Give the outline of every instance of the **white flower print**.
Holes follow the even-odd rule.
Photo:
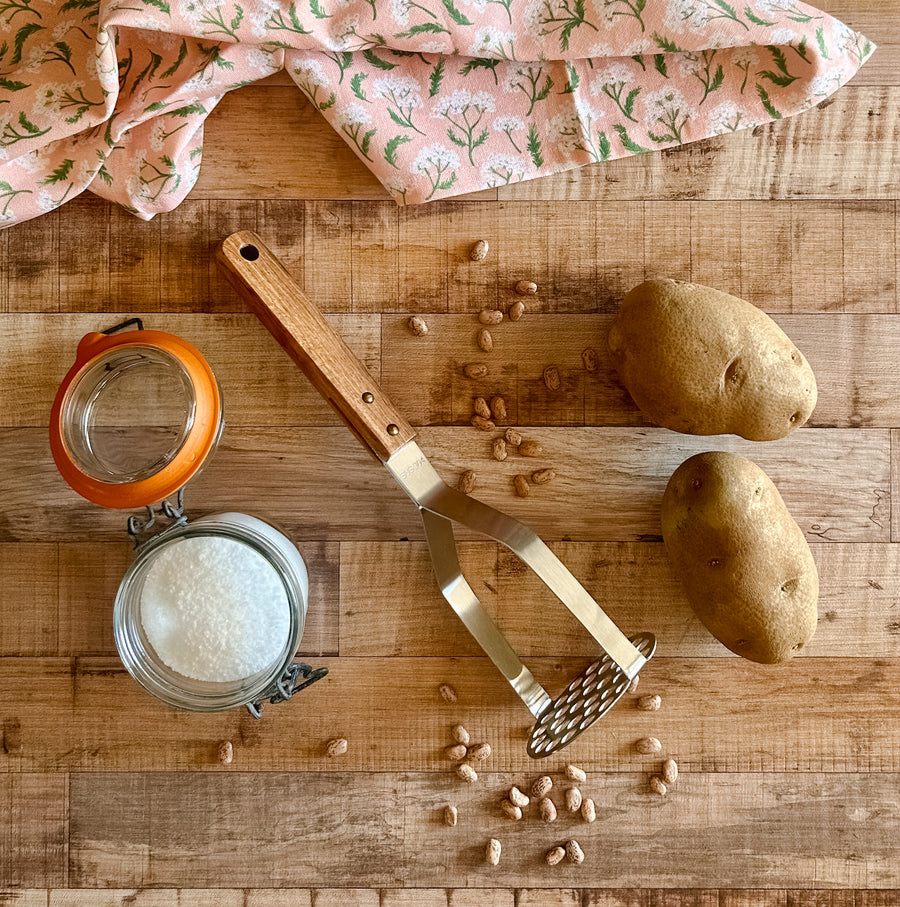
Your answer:
[[[249,13],[249,20],[251,33],[258,38],[266,38],[269,34],[268,25],[271,17],[279,8],[279,3],[275,0],[256,0],[251,11]]]
[[[292,71],[292,77],[298,86],[319,110],[327,109],[333,105],[335,100],[335,95],[333,91],[329,91],[330,85],[330,80],[320,60],[311,58],[307,58],[295,66]]]
[[[732,101],[727,101],[720,104],[710,112],[708,124],[713,134],[717,135],[737,130],[741,126],[746,125],[741,112],[736,103]]]
[[[598,130],[595,137],[596,121],[602,116],[583,101],[577,99],[573,110],[558,115],[549,122],[549,131],[557,147],[565,151],[587,153],[592,161],[606,160],[610,152],[608,140],[604,132]]]
[[[505,153],[494,153],[483,163],[481,170],[481,177],[484,186],[490,188],[509,184],[510,182],[523,180],[526,172],[525,164],[521,159]]]
[[[682,131],[690,116],[689,108],[682,94],[675,88],[667,87],[647,95],[644,100],[648,135],[654,142],[683,142]]]
[[[397,178],[393,178],[389,183],[385,184],[385,187],[395,200],[404,204],[406,203],[406,195],[411,187],[407,182]]]
[[[368,160],[372,160],[369,156],[369,147],[372,137],[376,134],[376,129],[367,130],[363,128],[371,122],[370,112],[362,105],[357,103],[352,103],[338,113],[335,119],[341,130],[352,142],[363,157]]]
[[[275,62],[274,55],[258,47],[248,46],[245,51],[247,63],[259,73],[260,77],[264,77],[279,71],[281,67]]]
[[[368,111],[360,104],[354,103],[349,105],[337,115],[337,119],[340,124],[345,125],[361,125],[371,123],[371,117]]]
[[[716,0],[667,0],[667,6],[664,21],[666,27],[680,33],[685,31],[694,32],[702,32],[712,20],[729,20],[748,30],[748,27],[737,14],[735,8],[726,3],[721,3]]]
[[[525,122],[516,116],[501,116],[494,119],[493,124],[494,131],[505,133],[516,152],[522,151],[513,137],[512,133],[521,131],[525,129]]]
[[[440,98],[432,109],[432,117],[441,117],[447,120],[450,126],[447,131],[447,136],[453,144],[466,148],[470,163],[474,164],[473,152],[489,138],[489,129],[483,128],[478,131],[485,113],[495,111],[495,102],[493,96],[486,92],[472,93],[466,90],[457,90],[450,95]]]
[[[351,15],[334,24],[328,35],[324,40],[325,46],[331,50],[342,51],[351,49],[357,36],[357,32],[360,25],[360,15]]]
[[[504,77],[503,86],[505,92],[510,93],[521,91],[526,95],[530,103],[526,116],[530,116],[537,102],[545,99],[549,96],[553,83],[552,78],[545,74],[542,63],[518,63],[505,66],[503,70]]]
[[[438,190],[448,190],[456,181],[457,176],[455,170],[460,164],[459,158],[455,151],[439,144],[432,144],[421,149],[410,167],[412,173],[421,174],[427,177],[431,185],[431,191],[425,199],[430,200]]]
[[[388,112],[391,119],[399,125],[425,135],[412,121],[412,111],[422,106],[421,85],[412,77],[389,74],[383,77],[375,79],[372,84],[372,93],[375,98],[387,100]]]
[[[605,95],[613,101],[626,118],[633,122],[637,122],[633,115],[635,102],[641,90],[640,86],[634,84],[634,71],[627,65],[620,63],[615,63],[601,70],[593,80],[590,87],[592,94],[596,96]]]
[[[790,45],[795,41],[799,41],[802,37],[795,31],[788,28],[773,29],[769,36],[768,43],[774,45]]]
[[[511,31],[500,30],[492,26],[485,26],[478,29],[471,47],[471,57],[489,57],[494,59],[515,60],[515,33]]]
[[[327,87],[330,83],[329,78],[321,62],[317,59],[308,58],[301,63],[295,66],[293,70],[294,74],[302,78],[307,84],[323,87]]]

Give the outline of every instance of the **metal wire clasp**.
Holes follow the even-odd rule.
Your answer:
[[[293,695],[327,675],[328,671],[327,667],[314,668],[310,665],[300,662],[291,662],[274,682],[273,686],[260,699],[246,704],[248,711],[257,719],[262,717],[262,707],[266,699],[271,703],[276,704],[290,699]]]
[[[164,517],[170,522],[158,531],[163,531],[187,523],[187,518],[184,514],[184,487],[177,492],[175,505],[167,500],[161,501],[157,510],[151,505],[145,506],[146,517],[143,521],[133,514],[128,518],[126,528],[136,550],[141,548],[145,544],[156,534],[150,531],[155,525],[158,517]]]

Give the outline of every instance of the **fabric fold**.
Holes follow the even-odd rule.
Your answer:
[[[244,3],[209,0],[20,0],[0,6],[0,225],[9,225],[53,209],[86,189],[121,204],[143,219],[173,208],[189,193],[199,173],[204,121],[224,94],[285,68],[296,85],[400,204],[411,204],[525,180],[587,164],[665,148],[791,116],[818,104],[848,81],[875,49],[870,41],[828,14],[795,0],[557,0],[256,0]]]

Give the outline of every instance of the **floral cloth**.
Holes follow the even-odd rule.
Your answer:
[[[786,117],[813,106],[845,83],[874,50],[872,43],[835,18],[795,0],[241,0],[0,0],[0,223],[14,223],[53,209],[87,188],[146,219],[174,207],[187,195],[199,173],[204,120],[225,93],[283,69],[400,204],[409,204],[515,182],[587,164],[672,146]]]

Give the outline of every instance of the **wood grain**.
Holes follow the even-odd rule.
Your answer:
[[[62,887],[68,884],[67,847],[68,793],[66,775],[12,774],[0,772],[0,888],[32,888],[43,885]],[[4,719],[4,739],[9,740],[12,719]],[[10,746],[19,746],[6,742],[0,749],[0,759],[5,759]]]
[[[501,463],[488,459],[486,434],[467,428],[423,428],[419,445],[441,475],[453,485],[463,469],[476,465],[482,477],[477,497],[530,525],[542,538],[569,540],[642,540],[659,538],[659,503],[669,476],[685,458],[713,447],[738,453],[758,463],[775,482],[795,519],[813,541],[874,542],[890,540],[889,491],[891,487],[889,431],[871,429],[800,429],[787,441],[756,443],[727,436],[712,444],[708,438],[679,436],[654,428],[545,428],[527,433],[541,441],[547,453],[543,459],[512,458]],[[296,541],[334,537],[348,540],[422,538],[424,533],[414,507],[386,472],[363,449],[346,428],[321,428],[314,432],[269,427],[226,431],[214,459],[190,485],[189,514],[241,508],[262,513],[284,527]],[[55,470],[42,428],[0,429],[0,459],[10,465],[0,477],[0,497],[10,505],[0,516],[0,541],[122,540],[123,514],[99,508],[77,497]],[[510,493],[513,474],[549,465],[559,473],[556,479],[525,500]],[[460,538],[472,537],[472,531],[459,526]]]
[[[900,716],[894,690],[900,679],[900,660],[802,657],[786,668],[765,669],[735,657],[679,658],[660,654],[642,670],[641,688],[660,695],[665,706],[656,714],[637,710],[635,695],[626,699],[558,756],[537,764],[526,755],[525,744],[534,720],[507,682],[486,657],[350,657],[312,659],[328,667],[330,675],[286,704],[266,706],[262,721],[241,710],[210,714],[187,714],[158,703],[136,684],[116,658],[0,658],[0,707],[10,722],[0,754],[0,772],[175,772],[188,774],[227,772],[384,772],[389,779],[404,771],[427,771],[438,776],[456,777],[444,751],[452,724],[462,721],[477,741],[490,742],[495,754],[478,771],[520,771],[528,785],[538,771],[559,771],[570,760],[596,772],[658,771],[658,762],[634,752],[633,741],[648,734],[659,738],[684,772],[890,773],[900,771],[894,726]],[[529,668],[554,697],[596,657],[561,657],[548,638],[548,653],[525,657]],[[324,757],[326,741],[338,735],[351,742],[347,754],[336,760]],[[235,752],[233,767],[219,765],[217,751],[222,740],[232,740]],[[452,708],[439,700],[438,685],[451,682],[461,698]]]
[[[615,886],[705,885],[714,877],[734,887],[783,887],[789,877],[795,887],[891,887],[897,884],[896,852],[890,829],[898,805],[897,776],[814,776],[723,774],[685,776],[667,800],[648,801],[644,775],[628,774],[597,779],[602,786],[601,822],[575,826],[587,860],[582,868],[563,863],[550,876],[541,858],[548,845],[571,832],[565,819],[558,830],[532,820],[512,826],[496,810],[495,801],[510,777],[485,775],[483,783],[460,789],[458,780],[442,783],[415,773],[398,775],[393,782],[383,775],[310,773],[304,776],[278,773],[165,775],[150,784],[145,774],[72,775],[70,877],[74,883],[122,877],[121,849],[139,852],[146,858],[129,873],[132,885],[171,885],[174,878],[197,885],[241,886],[261,872],[272,882],[285,885],[356,884],[361,877],[408,886],[433,886],[464,873],[476,887],[528,885],[537,888],[584,884]],[[450,832],[434,818],[449,795],[458,802],[464,821]],[[494,868],[483,864],[484,841],[493,835],[507,842],[507,858]],[[879,807],[847,808],[846,801],[865,789],[879,798]],[[246,848],[237,853],[227,840],[237,825]],[[302,829],[294,826],[295,809],[306,817]],[[651,846],[665,827],[665,848]],[[97,802],[116,803],[117,810],[97,810]],[[842,836],[829,835],[828,828],[844,827]],[[300,834],[306,846],[295,846]]]
[[[768,312],[897,312],[896,207],[892,200],[654,201],[572,200],[561,206],[554,201],[480,202],[455,200],[402,210],[391,201],[356,205],[349,201],[189,199],[182,207],[147,224],[88,195],[52,214],[4,232],[15,265],[10,274],[10,311],[69,312],[247,311],[245,306],[217,272],[210,253],[225,236],[239,229],[257,229],[319,307],[325,312],[476,312],[484,307],[509,307],[515,282],[526,277],[538,283],[539,295],[528,303],[532,312],[588,313],[616,311],[623,294],[649,276],[668,276],[708,284],[751,300]],[[485,262],[471,263],[467,251],[478,238],[486,238],[492,247]],[[103,224],[96,243],[78,242],[90,221]]]

